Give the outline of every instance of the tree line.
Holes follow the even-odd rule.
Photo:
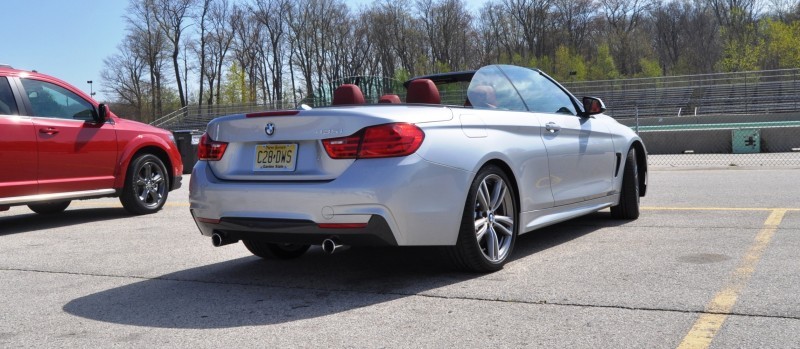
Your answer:
[[[378,76],[400,81],[422,74],[474,69],[486,64],[507,63],[540,68],[561,81],[576,81],[789,68],[800,67],[800,4],[792,0],[488,0],[478,10],[470,10],[464,0],[418,0],[411,2],[384,0],[352,8],[343,0],[130,0],[126,16],[126,35],[115,54],[105,59],[101,74],[103,88],[121,115],[148,122],[182,106],[239,103],[293,103],[331,93],[331,89],[346,79],[359,76]]]

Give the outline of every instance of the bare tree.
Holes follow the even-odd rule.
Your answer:
[[[105,92],[113,96],[114,100],[122,102],[131,108],[131,112],[137,120],[143,120],[145,105],[147,98],[147,82],[144,76],[147,69],[145,59],[135,52],[135,39],[130,37],[119,47],[119,53],[112,55],[104,60],[104,67],[101,72],[102,84]]]
[[[235,4],[232,8],[232,14],[231,19],[235,34],[232,48],[233,58],[245,74],[245,79],[241,98],[241,102],[252,102],[257,100],[257,86],[259,85],[257,73],[259,62],[259,47],[264,45],[264,40],[261,27],[250,24],[258,22],[253,19],[253,15],[243,7]]]
[[[637,72],[638,60],[642,56],[640,51],[643,47],[637,44],[637,36],[640,25],[644,19],[651,5],[650,0],[600,0],[601,7],[607,24],[609,28],[608,37],[614,59],[620,72],[625,75],[632,75]]]
[[[293,62],[299,69],[305,83],[305,94],[310,97],[316,98],[314,91],[322,91],[326,84],[324,80],[327,55],[327,51],[331,46],[330,41],[333,29],[331,19],[341,15],[340,8],[347,6],[339,0],[310,0],[293,7],[289,14],[289,25],[293,38]]]
[[[209,90],[208,96],[206,102],[209,105],[220,102],[220,89],[222,77],[223,66],[234,37],[235,29],[232,23],[230,6],[227,0],[217,0],[211,4],[208,15],[208,29],[205,40],[207,44],[207,63],[200,73],[202,77],[206,80]]]
[[[590,25],[594,17],[598,7],[596,3],[592,0],[554,0],[553,4],[556,10],[554,14],[558,28],[566,39],[569,47],[577,52],[582,52],[590,32]]]
[[[552,0],[503,0],[502,3],[508,15],[515,20],[518,24],[526,43],[527,52],[523,52],[523,56],[530,57],[539,57],[545,54],[546,41],[547,39],[546,34],[548,27],[552,21],[550,8],[553,5]]]
[[[271,84],[272,88],[269,100],[277,101],[282,100],[284,96],[283,88],[283,73],[285,69],[289,30],[285,14],[291,12],[293,2],[289,0],[257,0],[253,9],[255,19],[264,27],[269,46],[269,51],[264,53],[265,63],[272,78]]]
[[[198,43],[199,50],[198,55],[200,63],[198,68],[199,74],[199,86],[198,105],[202,106],[204,94],[204,73],[206,69],[206,59],[207,39],[206,35],[207,27],[207,19],[212,0],[202,0],[200,10],[197,21],[199,21],[198,30],[199,28],[199,45]]]
[[[164,59],[164,52],[166,48],[166,36],[160,31],[153,14],[155,5],[153,0],[134,0],[128,8],[129,14],[126,18],[130,34],[128,38],[133,44],[123,47],[133,50],[135,54],[144,59],[149,73],[149,82],[151,86],[150,97],[151,101],[150,116],[149,120],[155,120],[157,115],[163,115],[162,98]]]
[[[180,102],[182,107],[187,105],[186,97],[184,93],[179,64],[178,59],[181,46],[181,39],[184,31],[189,25],[186,20],[190,15],[190,11],[196,0],[152,0],[154,3],[154,18],[165,35],[172,45],[172,58],[177,88],[179,92]]]
[[[692,6],[688,3],[669,2],[667,3],[658,3],[652,9],[651,15],[653,23],[653,33],[655,37],[655,47],[659,60],[660,65],[664,74],[674,71],[675,67],[678,66],[681,55],[685,50],[687,33],[685,25],[688,21],[687,17],[689,13],[685,7]]]
[[[467,66],[465,53],[469,51],[468,47],[474,44],[468,38],[472,32],[472,17],[468,12],[462,0],[419,0],[416,5],[420,15],[420,19],[426,32],[428,48],[430,52],[432,67],[435,67],[437,63],[441,63],[451,70],[463,69]]]
[[[756,14],[761,11],[761,4],[760,0],[704,0],[708,6],[713,12],[720,26],[727,27],[735,27],[752,23],[756,18]]]

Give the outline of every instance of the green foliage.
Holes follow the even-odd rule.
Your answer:
[[[226,104],[243,103],[247,102],[247,95],[245,92],[247,89],[245,82],[245,72],[240,68],[236,62],[233,62],[226,73],[226,79],[222,85],[221,91],[222,99],[221,103]]]
[[[641,73],[637,74],[637,77],[660,77],[662,74],[662,70],[660,66],[658,61],[654,59],[641,58],[639,62],[641,67]]]
[[[764,39],[761,51],[761,66],[765,69],[772,69],[795,68],[800,67],[800,40],[800,21],[795,21],[791,23],[786,23],[767,19],[761,22]]]
[[[556,51],[554,60],[553,61],[553,67],[552,76],[558,80],[567,81],[585,80],[587,75],[587,69],[583,57],[574,53],[567,47],[561,44]]]
[[[547,73],[554,71],[554,67],[553,60],[548,56],[543,56],[536,60],[531,59],[531,66],[533,66],[537,67]]]
[[[406,70],[401,68],[395,71],[395,74],[394,79],[401,82],[404,82],[408,80],[412,77],[410,73]]]
[[[452,71],[450,67],[447,63],[439,61],[434,62],[434,68],[433,72],[436,73],[444,73]]]
[[[597,53],[593,61],[588,69],[588,73],[587,80],[603,80],[620,78],[621,76],[617,69],[610,51],[608,44],[602,44],[597,47]]]
[[[162,108],[167,111],[172,110],[176,110],[182,107],[181,105],[177,90],[173,88],[162,88],[161,92],[162,104]]]
[[[536,65],[536,58],[527,59],[523,55],[519,53],[515,53],[509,57],[509,56],[506,52],[500,54],[500,58],[498,62],[500,64],[506,64],[522,66],[535,67]]]
[[[725,72],[751,71],[760,69],[758,65],[760,54],[762,50],[763,41],[758,37],[756,29],[754,25],[746,25],[737,32],[733,34],[729,28],[722,28],[723,36],[727,38],[723,51],[723,56],[719,64],[719,69]]]

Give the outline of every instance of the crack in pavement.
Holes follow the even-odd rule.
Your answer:
[[[384,292],[350,289],[305,287],[301,286],[272,285],[260,283],[232,282],[190,279],[121,275],[56,271],[14,268],[0,268],[0,271],[27,272],[49,274],[70,275],[96,277],[103,277],[124,279],[168,281],[237,286],[256,286],[289,290],[296,290],[334,292],[374,295],[415,296],[434,299],[480,301],[484,301],[513,304],[538,305],[603,309],[662,312],[689,314],[707,314],[754,318],[793,320],[800,320],[800,315],[796,316],[739,313],[735,312],[711,312],[703,310],[691,310],[660,308],[634,307],[627,306],[556,302],[551,302],[544,300],[537,301],[491,298],[462,296],[449,296],[420,293],[400,292],[394,291]]]

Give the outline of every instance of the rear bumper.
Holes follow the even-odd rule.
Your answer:
[[[373,159],[355,162],[341,175],[333,181],[243,181],[223,180],[216,177],[207,162],[201,161],[195,166],[189,184],[190,209],[203,235],[210,236],[214,230],[260,234],[275,242],[291,242],[295,239],[318,244],[325,238],[338,236],[343,243],[362,244],[412,246],[455,245],[468,189],[474,174],[456,168],[434,164],[414,155],[403,158]],[[319,228],[319,224],[367,224],[367,228],[350,230]],[[215,227],[203,222],[217,222],[223,226]],[[354,238],[360,234],[367,237]]]
[[[365,227],[352,229],[336,229],[322,228],[316,223],[306,220],[269,219],[257,218],[225,217],[217,223],[212,223],[195,220],[203,235],[210,235],[217,233],[235,240],[256,240],[275,243],[285,243],[319,245],[326,239],[333,239],[339,243],[347,245],[394,246],[398,245],[386,221],[381,216],[372,216]]]

